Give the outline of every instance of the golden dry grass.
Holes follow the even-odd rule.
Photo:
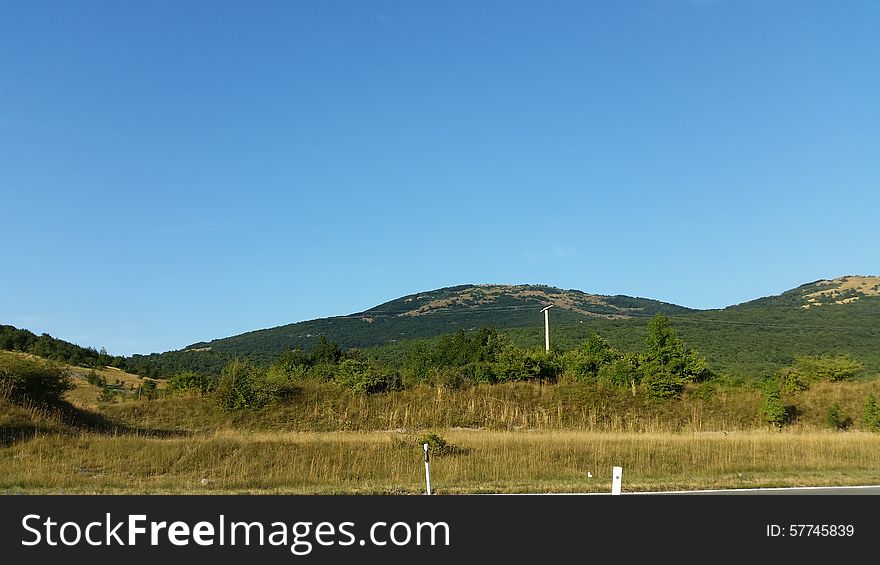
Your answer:
[[[632,397],[629,391],[591,387],[576,383],[545,385],[537,383],[508,383],[472,387],[451,392],[423,385],[379,395],[365,395],[331,385],[306,384],[293,396],[260,410],[223,413],[211,398],[171,397],[145,402],[128,401],[101,407],[102,412],[112,419],[133,427],[196,431],[209,431],[227,428],[282,431],[369,431],[458,427],[501,430],[579,430],[597,432],[664,432],[747,431],[767,427],[761,415],[761,392],[751,387],[709,390],[701,385],[675,401],[656,401],[642,397]],[[783,401],[797,407],[799,417],[789,428],[799,431],[827,429],[826,415],[830,405],[837,403],[844,417],[852,418],[854,430],[862,428],[861,415],[866,400],[871,393],[880,398],[880,378],[865,381],[821,384]]]
[[[86,377],[93,369],[73,366],[67,366],[75,388],[65,394],[65,399],[75,406],[81,408],[95,410],[100,404],[99,400],[101,393],[100,388],[86,381]],[[137,390],[143,383],[143,379],[138,376],[113,367],[106,367],[94,369],[96,375],[104,378],[108,385],[119,385],[123,392],[131,392]],[[157,382],[157,388],[163,388],[165,383],[161,380]]]
[[[529,432],[450,430],[439,431],[459,452],[432,459],[432,480],[437,493],[510,492],[609,492],[611,466],[624,466],[624,491],[635,491],[776,486],[880,484],[880,435],[859,432],[617,433],[601,433],[577,431]],[[422,453],[414,435],[388,432],[303,433],[222,431],[196,437],[154,438],[131,436],[110,437],[87,434],[71,437],[49,434],[0,449],[0,490],[7,492],[165,492],[418,493],[423,487]]]

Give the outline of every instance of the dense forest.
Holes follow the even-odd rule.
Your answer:
[[[39,336],[25,329],[19,329],[10,325],[0,325],[0,350],[17,351],[28,353],[51,360],[69,364],[89,367],[110,366],[125,368],[125,357],[109,355],[103,348],[99,351],[91,347],[83,347],[51,336],[45,333]]]

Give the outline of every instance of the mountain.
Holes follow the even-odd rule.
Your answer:
[[[230,358],[240,356],[265,363],[287,349],[311,349],[322,335],[344,347],[366,349],[392,363],[402,357],[410,341],[486,326],[494,327],[519,344],[536,347],[543,346],[543,317],[538,311],[551,304],[551,339],[556,349],[572,348],[597,331],[621,349],[638,350],[643,346],[648,319],[660,312],[670,317],[675,328],[686,342],[706,356],[714,370],[734,376],[755,377],[770,373],[790,363],[796,354],[849,354],[864,362],[870,372],[880,369],[880,277],[848,276],[829,280],[819,280],[776,295],[717,310],[697,310],[654,300],[619,295],[606,296],[539,285],[462,285],[404,296],[358,313],[296,323],[193,344],[181,350],[159,354],[133,356],[127,360],[128,367],[166,374],[184,368],[216,373]]]
[[[461,330],[473,330],[483,326],[490,326],[501,330],[534,326],[544,322],[539,311],[546,306],[553,305],[554,324],[569,325],[585,321],[604,321],[651,317],[657,313],[674,314],[689,313],[691,309],[653,300],[623,296],[603,296],[545,286],[529,285],[462,285],[409,295],[351,315],[330,317],[249,332],[231,337],[196,343],[171,354],[188,358],[187,365],[218,361],[240,355],[259,361],[265,361],[288,349],[311,349],[322,335],[345,348],[367,349],[413,339],[428,338]],[[147,356],[151,361],[162,362],[162,356]],[[135,361],[143,361],[142,356],[134,356]]]

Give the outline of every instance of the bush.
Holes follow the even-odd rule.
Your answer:
[[[863,421],[867,430],[876,432],[880,431],[880,407],[875,396],[872,393],[867,399],[863,411]]]
[[[373,361],[367,361],[355,359],[345,359],[340,364],[335,377],[336,381],[350,389],[365,393],[376,393],[399,389],[401,386],[399,374],[388,368]]]
[[[224,410],[231,411],[246,409],[253,409],[261,407],[277,397],[278,391],[269,386],[265,374],[247,361],[233,360],[222,370],[216,391],[219,404]]]
[[[107,385],[106,379],[102,376],[98,375],[93,368],[87,375],[85,379],[88,383],[98,387],[103,387]]]
[[[499,355],[494,367],[495,378],[499,381],[550,380],[554,382],[562,371],[562,364],[554,353],[543,350],[530,350],[506,345]]]
[[[712,376],[706,360],[695,351],[686,347],[683,341],[678,338],[667,317],[658,313],[648,324],[648,335],[645,341],[645,350],[640,359],[646,378],[653,382],[655,391],[676,391],[671,395],[676,397],[687,382],[702,382]]]
[[[763,399],[761,405],[761,412],[765,421],[777,427],[781,427],[786,423],[787,417],[787,410],[781,399],[781,394],[779,382],[774,379],[768,379],[763,386]]]
[[[428,371],[427,376],[424,380],[427,384],[450,391],[466,389],[477,384],[489,384],[497,382],[493,365],[483,362],[477,362],[458,367],[446,367],[432,368]]]
[[[811,384],[807,377],[792,367],[788,367],[780,370],[777,374],[777,378],[780,384],[781,391],[787,394],[792,394],[810,389]]]
[[[418,446],[423,449],[424,443],[428,444],[429,451],[432,456],[439,456],[463,453],[463,450],[450,443],[439,434],[432,432],[427,432],[418,437],[417,442]]]
[[[166,390],[170,393],[195,392],[201,394],[206,394],[214,390],[217,385],[217,378],[187,370],[175,374],[168,380]]]
[[[676,398],[680,396],[687,382],[685,378],[680,375],[674,374],[668,371],[662,371],[651,372],[644,375],[641,382],[642,388],[650,398],[667,399]]]
[[[475,384],[475,382],[465,368],[453,367],[443,367],[441,368],[434,368],[430,369],[425,380],[428,384],[450,391],[461,390],[469,387]]]
[[[638,355],[626,353],[600,368],[598,374],[598,381],[604,384],[616,387],[631,388],[635,390],[636,384],[640,382],[642,377],[639,367]]]
[[[828,407],[826,414],[826,423],[832,428],[838,430],[844,430],[850,427],[852,423],[852,419],[844,416],[840,407],[837,403],[835,403]]]
[[[594,332],[579,349],[564,354],[566,368],[574,373],[579,380],[594,380],[599,376],[601,371],[611,364],[619,360],[624,355],[612,347],[609,342]]]
[[[850,380],[856,377],[863,367],[863,364],[847,356],[797,356],[793,368],[807,383],[822,382],[834,382]]]
[[[145,398],[149,400],[156,398],[158,394],[157,385],[156,381],[148,378],[144,378],[141,385],[138,388],[136,393],[138,398]]]
[[[64,393],[74,387],[67,372],[63,367],[41,359],[23,357],[16,354],[0,352],[0,388],[13,401],[30,401],[38,404],[55,405],[62,403]]]
[[[101,387],[101,391],[98,397],[98,401],[101,403],[116,403],[119,393],[118,391],[105,385],[106,386]]]

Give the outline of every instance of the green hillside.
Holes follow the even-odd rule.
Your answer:
[[[405,296],[356,314],[319,319],[250,332],[227,338],[193,344],[181,350],[159,354],[133,356],[126,361],[130,370],[153,371],[162,375],[184,368],[207,372],[218,372],[230,359],[239,356],[258,362],[269,362],[284,350],[311,350],[321,335],[345,348],[370,349],[404,344],[412,340],[430,338],[462,330],[469,331],[484,327],[493,327],[503,332],[524,328],[537,327],[543,332],[543,315],[538,312],[547,305],[555,306],[552,313],[554,329],[582,325],[599,328],[602,322],[625,323],[630,320],[637,320],[640,327],[657,313],[676,315],[696,312],[690,309],[654,300],[624,296],[603,296],[545,286],[464,285]]]
[[[162,375],[185,369],[216,374],[233,357],[246,357],[258,363],[269,362],[286,350],[313,348],[321,335],[345,348],[360,348],[393,364],[402,360],[414,340],[430,339],[461,330],[469,331],[484,327],[495,327],[518,345],[543,347],[543,319],[539,309],[552,304],[551,319],[553,348],[571,349],[598,331],[618,349],[637,351],[643,346],[648,319],[661,312],[669,317],[678,333],[707,358],[713,371],[739,377],[758,378],[790,364],[797,354],[848,354],[862,361],[870,374],[880,370],[880,277],[849,276],[831,280],[816,281],[776,295],[717,310],[696,310],[653,300],[623,296],[603,296],[545,286],[464,285],[405,296],[356,314],[301,322],[192,345],[182,350],[150,355],[135,355],[125,361],[129,370]]]

